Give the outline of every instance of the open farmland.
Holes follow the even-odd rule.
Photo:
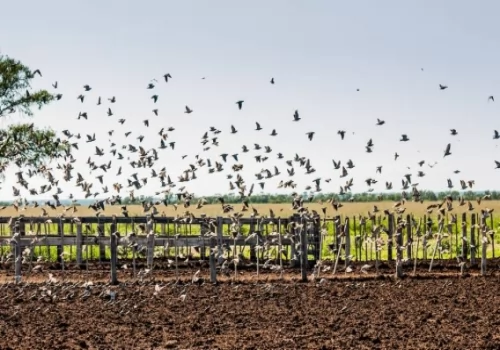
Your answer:
[[[500,350],[500,88],[498,83],[500,54],[500,2],[432,1],[230,1],[57,1],[5,1],[1,4],[0,91],[0,349],[107,349],[260,349],[372,349]]]
[[[74,277],[57,275],[51,284],[41,280],[36,283],[16,285],[10,284],[1,286],[0,321],[0,332],[3,348],[16,349],[76,348],[95,349],[107,348],[174,349],[347,349],[498,349],[500,321],[496,316],[500,311],[500,298],[497,289],[500,276],[457,278],[456,274],[443,278],[394,280],[386,278],[375,280],[352,279],[332,281],[328,279],[300,284],[291,272],[286,280],[267,279],[264,275],[257,284],[255,278],[247,278],[235,283],[224,282],[217,285],[183,282],[175,285],[159,276],[142,282],[125,282],[118,286],[103,285],[95,274],[85,275],[76,281]],[[93,285],[85,287],[84,282],[93,280]]]
[[[326,208],[326,216],[330,218],[337,215],[348,216],[367,216],[369,212],[373,213],[375,204],[381,212],[386,209],[390,210],[394,210],[394,203],[389,201],[383,201],[381,202],[342,202],[343,206],[339,210],[335,210],[330,203],[304,202],[304,207],[322,214],[322,208]],[[165,206],[162,204],[157,206],[159,214],[169,217],[174,217],[178,215],[182,215],[187,211],[196,216],[204,214],[210,217],[225,216],[228,215],[223,213],[221,205],[217,204],[204,205],[201,209],[197,209],[195,204],[185,209],[182,205],[175,207],[172,205]],[[267,204],[261,204],[257,203],[252,205],[258,212],[261,216],[268,216],[271,209],[277,217],[288,217],[297,212],[293,209],[291,203]],[[77,211],[69,210],[66,213],[61,207],[54,210],[45,206],[44,207],[49,217],[55,217],[59,216],[64,212],[67,217],[75,216],[78,217],[96,216],[96,211],[86,206],[77,206]],[[427,214],[427,206],[434,204],[440,204],[441,201],[437,202],[425,201],[424,203],[408,201],[404,204],[405,214],[411,214],[417,217],[422,217]],[[23,210],[17,210],[12,206],[8,206],[0,212],[0,217],[18,217],[19,215],[30,216],[42,216],[42,209],[28,207]],[[500,201],[496,200],[491,200],[487,201],[482,201],[480,205],[473,201],[474,212],[478,212],[482,209],[490,208],[496,212],[500,212]],[[101,216],[109,216],[113,215],[122,216],[122,206],[118,205],[107,205],[104,211],[99,211]],[[144,212],[142,205],[127,205],[128,216],[145,216],[152,212]],[[451,213],[459,214],[465,212],[469,212],[466,205],[460,206],[456,203],[455,208]],[[243,204],[233,204],[235,211],[241,211]],[[250,209],[245,216],[249,216],[253,213]],[[430,215],[436,215],[437,211],[435,209]]]

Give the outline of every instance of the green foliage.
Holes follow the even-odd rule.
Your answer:
[[[65,155],[69,155],[71,148],[70,144],[57,138],[55,132],[49,129],[39,129],[30,123],[12,125],[0,131],[0,172],[4,171],[8,164],[13,162],[20,166],[39,166],[43,161]],[[35,106],[39,108],[53,101],[55,97],[45,90],[32,91],[30,81],[41,72],[37,70],[33,72],[19,61],[0,55],[0,118],[15,112],[30,116],[34,115],[31,108]]]
[[[34,115],[31,109],[34,105],[40,108],[46,104],[50,103],[54,98],[47,90],[31,91],[31,86],[30,82],[39,71],[37,70],[33,72],[26,66],[20,62],[7,56],[0,56],[0,117],[5,116],[6,113],[11,113],[15,111],[19,111],[29,116]]]
[[[70,155],[70,143],[60,141],[52,130],[35,128],[33,124],[18,124],[11,125],[6,129],[0,130],[0,171],[3,171],[11,161],[20,166],[24,165],[37,166],[41,165],[43,161],[59,157],[65,154]]]

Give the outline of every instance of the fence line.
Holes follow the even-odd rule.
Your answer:
[[[116,264],[119,255],[131,251],[134,257],[145,254],[148,264],[152,264],[158,247],[167,258],[171,249],[175,249],[174,256],[198,254],[201,259],[216,257],[216,264],[224,260],[224,254],[233,259],[244,258],[251,262],[278,259],[292,266],[301,267],[303,271],[329,255],[346,268],[354,261],[374,261],[377,269],[381,261],[396,261],[396,271],[400,276],[403,264],[421,259],[430,261],[430,270],[435,259],[451,258],[474,265],[481,259],[481,272],[486,273],[487,258],[496,258],[495,241],[498,237],[492,214],[484,212],[478,213],[463,213],[460,217],[452,215],[425,216],[417,219],[412,214],[402,215],[387,214],[369,218],[337,216],[332,218],[306,215],[296,215],[284,218],[190,217],[179,218],[165,217],[83,217],[79,218],[51,217],[26,217],[10,218],[0,217],[0,253],[3,259],[5,253],[15,256],[16,276],[20,276],[22,261],[33,259],[36,248],[39,253],[44,246],[49,253],[52,247],[56,248],[58,261],[63,262],[65,254],[75,258],[77,264],[82,264],[84,253],[89,261],[88,247],[98,247],[98,255],[89,257]],[[250,250],[245,258],[243,253],[247,246]],[[30,258],[25,256],[27,247],[31,253]]]

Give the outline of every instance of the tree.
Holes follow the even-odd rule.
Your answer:
[[[11,125],[4,129],[0,129],[0,173],[12,162],[20,166],[39,166],[43,161],[70,154],[71,146],[67,141],[61,141],[51,129],[41,129],[36,127],[30,122]],[[45,90],[32,91],[31,82],[38,73],[40,77],[42,73],[38,70],[32,71],[19,61],[0,54],[0,118],[16,112],[29,116],[33,116],[32,107],[40,109],[61,96],[54,96]]]

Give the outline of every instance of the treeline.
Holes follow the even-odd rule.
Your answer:
[[[401,199],[401,192],[394,192],[392,193],[360,193],[348,194],[341,196],[335,193],[320,193],[314,194],[314,200],[325,202],[333,198],[337,201],[343,202],[347,201],[360,202],[389,201],[396,201]],[[500,200],[500,192],[496,191],[475,192],[471,191],[464,192],[452,191],[444,192],[420,191],[422,200],[427,201],[434,201],[441,200],[450,194],[454,199],[463,196],[465,200],[474,200],[487,194],[493,200]],[[281,194],[255,194],[251,196],[251,202],[260,204],[273,203],[289,203],[292,199],[291,195]],[[122,197],[122,205],[140,204],[144,201],[162,201],[166,200],[170,205],[178,202],[177,196],[171,193],[168,197],[163,198],[144,196],[138,196],[132,201],[130,197]],[[219,198],[223,198],[225,203],[232,204],[237,203],[241,203],[241,199],[239,195],[229,194],[218,194],[211,196],[195,197],[192,203],[195,204],[200,198],[204,198],[208,204],[219,204]],[[78,201],[78,205],[87,206],[96,200],[87,200],[83,199]],[[0,206],[10,205],[13,201],[0,201]],[[70,201],[61,201],[63,205],[69,205]],[[308,197],[309,193],[303,192],[304,197]]]
[[[401,199],[401,192],[395,192],[393,193],[362,193],[348,194],[341,196],[335,193],[322,193],[314,194],[314,200],[326,202],[332,198],[341,202],[349,201],[358,202],[391,201],[396,201]],[[500,200],[500,192],[494,191],[477,192],[471,191],[463,192],[453,191],[443,192],[421,191],[421,199],[425,201],[438,201],[450,195],[454,198],[461,196],[466,200],[475,200],[488,194],[492,200]],[[281,194],[253,194],[250,200],[253,203],[263,204],[270,203],[289,203],[292,199],[291,195]],[[239,195],[229,194],[217,194],[215,195],[202,197],[210,204],[219,204],[219,198],[223,198],[225,203],[232,204],[237,203],[241,203],[241,199]],[[133,202],[129,197],[123,198],[122,202],[124,205],[135,204],[139,204],[143,201],[153,201],[164,200],[164,198],[160,198],[146,197],[142,196],[137,198]],[[177,196],[172,194],[166,199],[168,203],[177,203]],[[195,197],[192,203],[196,203],[200,197]],[[304,197],[308,197],[309,193],[303,193]]]

